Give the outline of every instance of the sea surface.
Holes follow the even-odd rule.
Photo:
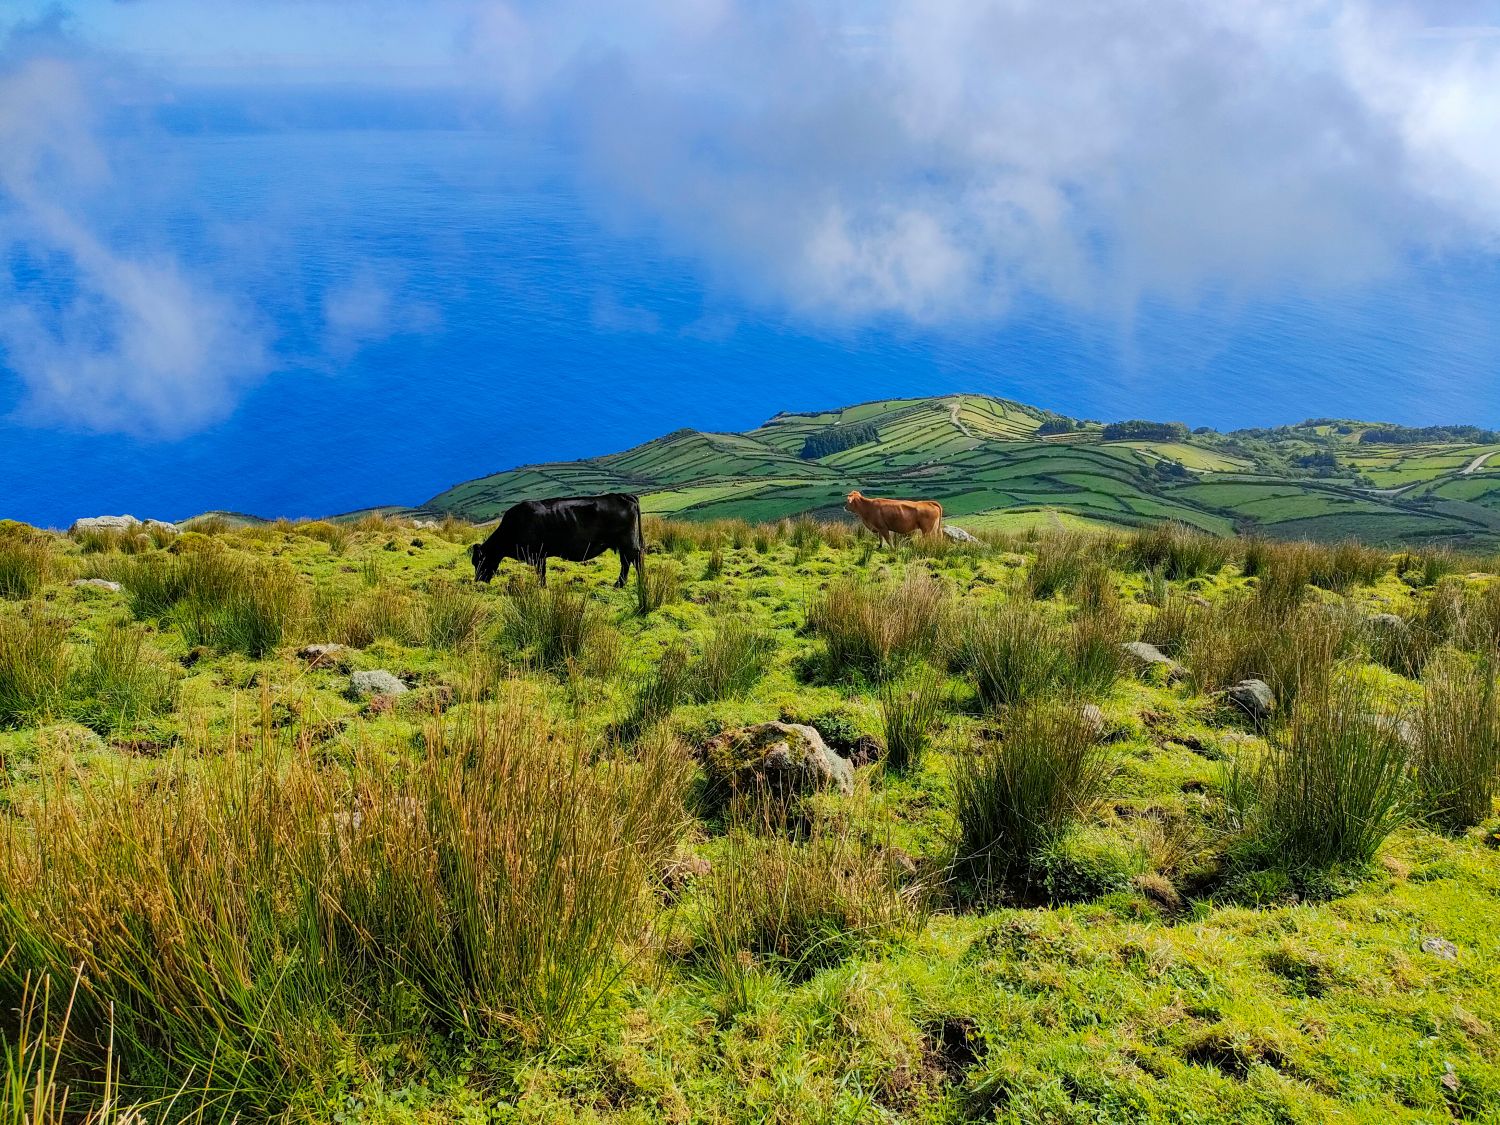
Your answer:
[[[1500,269],[1479,249],[1406,265],[1381,281],[1333,293],[1211,294],[1100,314],[1023,301],[1003,323],[922,328],[901,323],[827,324],[746,296],[699,258],[668,252],[648,221],[620,213],[589,192],[564,154],[492,129],[419,128],[180,130],[136,145],[118,172],[127,188],[96,220],[112,244],[145,253],[166,248],[252,309],[274,360],[270,372],[226,401],[223,417],[197,432],[170,438],[91,433],[22,419],[20,381],[0,365],[0,515],[59,527],[82,515],[128,511],[142,517],[179,518],[211,508],[290,516],[330,514],[376,504],[421,502],[454,483],[525,463],[607,454],[683,426],[717,430],[748,429],[780,410],[810,410],[876,398],[967,391],[1010,397],[1078,416],[1167,418],[1222,428],[1279,424],[1317,415],[1500,425]],[[67,300],[69,281],[31,260],[25,284],[32,299]],[[330,329],[327,310],[352,304],[356,329]]]

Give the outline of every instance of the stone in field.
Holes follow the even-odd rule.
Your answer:
[[[354,672],[350,679],[350,689],[352,694],[361,698],[376,696],[393,696],[405,693],[408,689],[406,684],[393,674],[384,670],[369,670]]]

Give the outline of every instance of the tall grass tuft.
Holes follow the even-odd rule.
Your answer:
[[[263,657],[283,642],[303,618],[307,602],[306,592],[296,574],[288,566],[235,563],[227,576],[226,588],[192,593],[174,608],[174,616],[187,643],[238,652],[254,658]]]
[[[1346,607],[1301,603],[1281,614],[1271,614],[1258,595],[1228,599],[1191,616],[1182,654],[1194,684],[1202,691],[1221,690],[1249,677],[1264,680],[1276,696],[1278,708],[1287,713],[1301,694],[1325,689],[1337,662],[1351,652],[1360,634],[1359,622]]]
[[[434,579],[429,584],[424,617],[427,644],[431,647],[443,649],[459,648],[475,639],[489,621],[488,605],[468,586],[441,579]]]
[[[0,614],[0,726],[12,726],[35,721],[57,713],[65,700],[71,664],[66,643],[69,627],[67,620],[44,612],[25,615],[13,613]]]
[[[1112,688],[1124,672],[1126,658],[1122,646],[1126,639],[1127,625],[1118,607],[1106,603],[1096,608],[1086,606],[1075,615],[1066,632],[1063,649],[1064,655],[1061,670],[1062,684],[1072,692],[1082,696],[1102,696]]]
[[[923,666],[905,680],[888,679],[881,684],[879,695],[879,706],[886,752],[885,761],[886,767],[900,774],[919,768],[932,739],[932,734],[940,713],[943,696],[943,680],[931,667]]]
[[[1000,740],[981,744],[954,760],[953,784],[958,825],[957,869],[982,884],[1022,891],[1031,884],[1036,862],[1045,851],[1062,840],[1101,796],[1112,769],[1106,748],[1100,743],[1096,724],[1076,708],[1060,703],[1015,708],[1003,718]]]
[[[916,930],[925,914],[925,894],[921,885],[902,885],[902,874],[889,852],[864,842],[854,832],[835,830],[820,832],[803,842],[778,831],[751,831],[742,827],[731,831],[728,854],[717,865],[697,906],[697,959],[733,991],[743,993],[744,978],[758,962],[800,980],[841,961],[866,944],[895,939]]]
[[[1056,683],[1062,659],[1063,635],[1055,618],[1040,606],[1026,600],[1011,600],[992,608],[969,610],[962,619],[955,658],[957,668],[973,680],[983,703],[990,708],[1018,705],[1043,695]]]
[[[186,1079],[232,1095],[241,1119],[265,1119],[283,1109],[294,1089],[312,1097],[349,1051],[422,1036],[535,1044],[574,1029],[612,985],[622,944],[637,941],[645,921],[647,880],[680,830],[689,762],[679,746],[649,740],[632,759],[593,765],[590,746],[551,726],[536,702],[513,695],[452,725],[433,722],[418,760],[378,747],[359,752],[348,774],[322,772],[302,755],[271,769],[259,751],[235,752],[172,774],[158,786],[101,786],[87,802],[70,797],[64,775],[27,798],[23,814],[0,823],[0,947],[16,951],[0,968],[0,997],[19,997],[26,980],[81,974],[72,1035],[62,1046],[62,1068],[94,1064],[112,1026],[122,1072],[144,1087],[169,1088]]]
[[[1422,811],[1432,822],[1446,831],[1458,831],[1473,826],[1491,815],[1500,781],[1500,701],[1497,697],[1495,664],[1487,660],[1477,665],[1461,659],[1448,659],[1428,671],[1425,699],[1416,719],[1415,775]]]
[[[874,583],[851,577],[834,582],[810,608],[808,621],[812,632],[823,639],[829,671],[835,675],[861,674],[879,680],[896,673],[914,661],[933,655],[951,610],[947,589],[924,570],[913,568],[898,584],[889,581]]]
[[[561,671],[581,661],[591,641],[604,627],[603,610],[582,591],[572,591],[557,585],[545,588],[532,584],[523,586],[510,595],[506,607],[504,636],[511,645],[528,653],[540,667],[552,671]]]
[[[1318,872],[1368,865],[1387,836],[1401,823],[1407,813],[1409,756],[1398,720],[1380,715],[1373,691],[1358,681],[1340,681],[1300,700],[1286,729],[1272,736],[1269,751],[1259,759],[1235,761],[1228,788],[1229,806],[1243,828],[1245,856],[1261,864],[1298,872]]]
[[[54,552],[50,538],[19,530],[0,530],[0,598],[18,600],[29,598],[48,580],[54,567]]]
[[[175,705],[178,683],[177,670],[152,647],[141,629],[109,624],[98,631],[86,658],[77,670],[69,689],[72,699],[68,709],[78,721],[102,734],[136,725],[169,713]]]
[[[771,634],[742,618],[729,617],[720,620],[709,633],[702,651],[692,667],[692,690],[694,697],[701,702],[744,697],[764,675],[775,653],[775,640]]]
[[[1179,580],[1215,574],[1228,562],[1232,549],[1228,540],[1209,535],[1180,523],[1163,523],[1135,535],[1128,544],[1127,552],[1136,567],[1143,571],[1157,571],[1169,580]]]
[[[659,559],[647,567],[637,567],[635,571],[636,579],[636,611],[639,616],[646,616],[665,605],[681,599],[683,584],[680,564]]]
[[[665,721],[679,705],[693,698],[695,689],[693,662],[685,645],[674,644],[661,653],[651,670],[638,682],[628,713],[615,729],[615,736],[624,742],[633,742]]]
[[[1071,588],[1080,580],[1089,564],[1096,556],[1094,538],[1087,533],[1072,531],[1059,531],[1039,540],[1026,575],[1027,587],[1032,597],[1043,600],[1051,598],[1057,593]]]

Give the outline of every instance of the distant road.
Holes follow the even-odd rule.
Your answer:
[[[1461,470],[1459,475],[1469,475],[1479,470],[1490,457],[1494,456],[1496,451],[1492,451],[1480,455],[1476,457],[1465,467]]]

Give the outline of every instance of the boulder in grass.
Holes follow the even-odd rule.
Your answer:
[[[1252,678],[1243,680],[1229,688],[1225,693],[1228,699],[1257,723],[1265,721],[1274,712],[1276,705],[1274,693],[1264,681]]]
[[[108,515],[82,518],[75,521],[70,529],[70,533],[78,533],[87,531],[110,530],[130,530],[140,525],[140,521],[132,515],[125,514],[116,516]]]
[[[154,529],[173,534],[179,534],[181,529],[174,522],[152,519],[148,519],[144,521],[144,526],[148,529]]]
[[[407,685],[395,675],[386,670],[367,670],[354,672],[350,678],[350,693],[358,698],[368,698],[376,696],[396,696],[405,693],[408,689]]]
[[[1381,632],[1405,633],[1409,627],[1406,619],[1394,613],[1378,613],[1367,617],[1366,622],[1371,629]]]
[[[953,541],[965,543],[976,543],[980,541],[973,535],[960,527],[944,523],[941,529],[944,535]]]
[[[1123,643],[1121,648],[1140,672],[1150,672],[1154,670],[1160,670],[1159,674],[1164,675],[1168,682],[1175,682],[1185,677],[1187,671],[1180,663],[1164,654],[1155,645],[1138,640]]]
[[[74,579],[71,583],[74,588],[96,589],[112,593],[118,593],[123,589],[120,583],[100,578]]]
[[[1420,947],[1423,952],[1450,961],[1457,960],[1458,950],[1455,944],[1448,940],[1438,937],[1428,937],[1422,941]]]
[[[710,742],[705,755],[708,772],[715,783],[732,791],[767,791],[782,795],[798,795],[832,788],[847,796],[853,792],[854,766],[828,747],[815,728],[802,724],[773,721],[757,724],[723,734]]]

